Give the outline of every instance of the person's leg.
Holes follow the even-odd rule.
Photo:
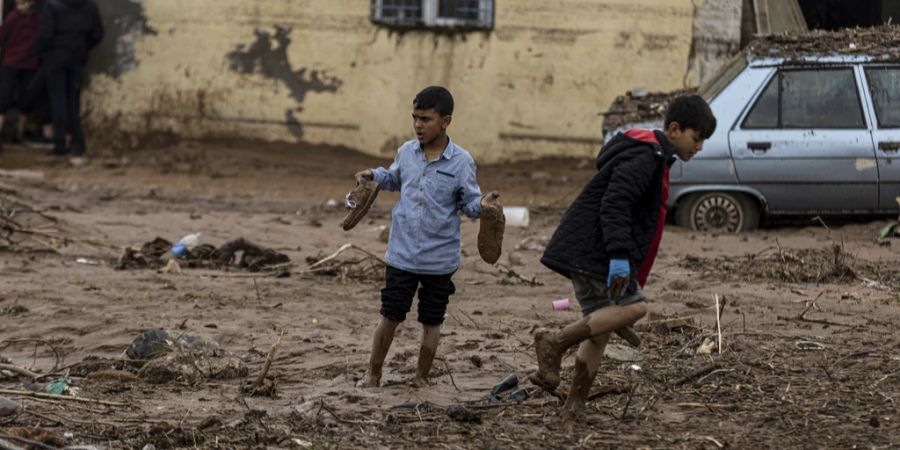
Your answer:
[[[47,74],[47,88],[50,105],[53,130],[53,147],[52,154],[64,155],[67,151],[65,140],[65,136],[68,126],[67,122],[68,114],[66,106],[66,91],[65,74],[63,70],[50,70]]]
[[[71,66],[66,69],[67,120],[69,126],[70,138],[69,148],[71,149],[73,155],[78,156],[83,155],[85,151],[85,139],[81,119],[80,99],[82,84],[82,66],[77,64]]]
[[[573,275],[572,279],[577,297],[582,306],[582,311],[585,316],[580,320],[569,325],[557,333],[543,331],[536,333],[534,343],[538,361],[538,372],[531,380],[547,389],[553,390],[560,384],[559,373],[562,358],[567,349],[591,337],[606,334],[634,323],[647,313],[643,295],[633,282],[628,296],[622,301],[622,305],[614,305],[607,294],[605,284],[595,280],[589,280],[583,277]]]
[[[382,318],[375,330],[368,370],[364,377],[359,383],[359,387],[376,387],[380,386],[383,364],[392,343],[397,326],[404,320],[411,307],[418,283],[417,278],[414,274],[388,266],[385,273],[385,286],[382,290],[381,298],[382,304],[380,312]]]
[[[419,291],[418,320],[423,326],[423,334],[417,366],[416,377],[414,383],[418,386],[425,386],[439,345],[441,326],[444,320],[449,299],[455,292],[455,286],[452,281],[452,273],[444,275],[424,275],[420,277],[421,287]]]
[[[589,394],[590,388],[597,373],[606,346],[610,337],[610,333],[605,333],[582,341],[576,354],[575,369],[572,383],[569,394],[563,407],[564,414],[574,415],[580,412],[583,408]]]
[[[0,133],[2,133],[3,127],[5,124],[6,113],[13,103],[13,97],[17,88],[17,71],[13,68],[2,66],[0,69]]]

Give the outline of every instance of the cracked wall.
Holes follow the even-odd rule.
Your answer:
[[[102,13],[114,31],[104,50],[93,55],[91,84],[85,95],[86,122],[95,129],[114,126],[136,141],[139,135],[158,132],[189,138],[214,137],[317,142],[343,145],[373,154],[393,155],[398,144],[412,136],[409,116],[412,98],[419,89],[431,84],[445,85],[454,93],[457,105],[450,135],[483,162],[565,154],[582,156],[594,154],[601,140],[601,114],[616,96],[639,84],[653,91],[684,87],[688,68],[695,11],[691,0],[561,0],[553,3],[540,0],[497,1],[494,31],[455,34],[414,31],[399,32],[377,27],[369,22],[370,0],[270,0],[262,3],[232,0],[99,0]]]

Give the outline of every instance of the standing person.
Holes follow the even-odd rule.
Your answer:
[[[41,15],[37,8],[34,0],[15,0],[15,8],[4,19],[0,29],[0,48],[3,54],[0,64],[0,131],[3,127],[6,113],[15,103],[20,113],[15,135],[17,139],[21,140],[25,124],[30,108],[21,94],[34,78],[39,65],[39,57],[33,53],[32,49],[36,42],[41,21]]]
[[[460,211],[470,218],[479,218],[482,208],[496,204],[496,192],[482,196],[476,177],[476,165],[471,155],[448,138],[447,129],[451,123],[454,104],[450,91],[442,87],[430,86],[418,93],[413,102],[412,120],[417,139],[406,142],[399,149],[392,165],[388,168],[367,169],[357,173],[356,177],[376,181],[382,190],[400,191],[400,199],[392,211],[392,223],[386,255],[385,287],[381,291],[381,320],[375,331],[368,371],[359,385],[363,387],[380,387],[383,364],[398,325],[404,321],[418,289],[418,321],[422,324],[423,332],[415,382],[417,386],[425,386],[439,342],[441,328],[450,296],[456,292],[451,278],[460,265]]]
[[[99,44],[103,37],[103,27],[97,6],[93,0],[46,0],[40,31],[34,51],[42,57],[42,63],[38,79],[45,83],[49,98],[53,125],[53,149],[51,153],[55,155],[63,155],[70,152],[77,157],[85,153],[85,139],[80,116],[80,93],[83,82],[83,73],[89,51]],[[71,135],[71,145],[66,145],[66,132]]]
[[[705,100],[697,94],[675,98],[667,109],[663,131],[633,129],[617,135],[604,145],[597,158],[597,172],[566,212],[540,260],[545,266],[571,279],[584,318],[555,333],[543,331],[537,333],[534,340],[539,368],[531,381],[551,391],[559,385],[561,360],[567,349],[580,344],[576,356],[574,377],[568,397],[563,407],[564,414],[573,415],[582,410],[611,333],[634,323],[646,314],[645,296],[641,290],[649,275],[662,237],[667,210],[670,167],[677,157],[686,162],[702,149],[703,142],[711,136],[716,127],[716,120]]]

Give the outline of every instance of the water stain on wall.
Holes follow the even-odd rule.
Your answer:
[[[293,28],[276,26],[273,33],[258,29],[254,29],[255,39],[250,45],[238,44],[235,49],[226,55],[232,70],[242,74],[259,74],[267,78],[280,81],[287,87],[290,92],[291,97],[299,103],[303,103],[306,94],[310,92],[337,92],[343,83],[341,79],[328,75],[322,71],[301,67],[295,70],[291,65],[287,53],[291,41],[290,34]]]
[[[157,35],[158,31],[149,25],[141,0],[98,0],[98,6],[101,12],[105,35],[104,39],[92,53],[88,67],[89,73],[104,73],[116,79],[125,73],[137,67],[139,62],[135,55],[135,45],[145,35]]]

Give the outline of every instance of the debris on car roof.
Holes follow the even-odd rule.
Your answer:
[[[763,57],[795,57],[817,55],[867,55],[879,59],[900,60],[900,25],[893,25],[889,24],[875,27],[858,28],[848,28],[835,31],[814,30],[801,32],[797,31],[759,37],[749,44],[750,54]]]
[[[890,24],[875,27],[857,28],[848,28],[835,31],[814,30],[810,31],[794,31],[773,35],[761,36],[754,39],[740,55],[733,58],[734,65],[730,62],[725,64],[720,73],[715,75],[706,84],[723,75],[729,80],[745,65],[748,58],[783,58],[790,60],[813,56],[850,55],[870,56],[880,61],[900,61],[900,25]],[[705,90],[695,87],[681,89],[668,92],[648,92],[642,87],[633,88],[623,96],[618,96],[606,112],[602,113],[604,117],[602,127],[604,135],[625,127],[638,126],[644,124],[658,126],[662,120],[669,102],[679,95],[696,93],[701,90],[700,94],[707,98],[711,98],[709,85]]]

